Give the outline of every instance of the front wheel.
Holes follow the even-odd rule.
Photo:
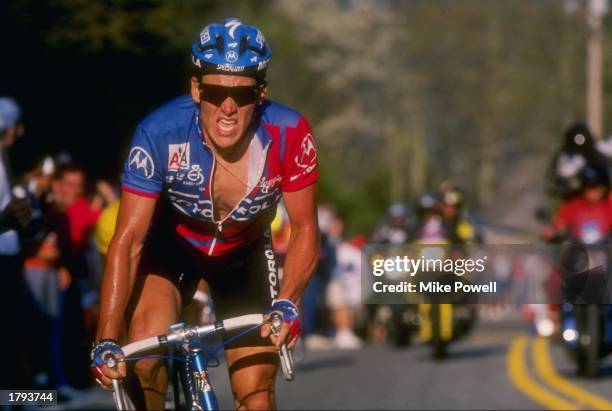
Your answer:
[[[433,355],[434,359],[442,359],[446,358],[447,354],[447,341],[443,338],[442,321],[442,314],[441,305],[436,303],[431,305],[430,314],[431,318],[432,332],[432,343]]]
[[[585,307],[584,330],[580,337],[580,350],[578,354],[578,365],[580,374],[589,378],[594,378],[598,376],[599,370],[599,342],[600,338],[599,321],[599,309],[598,305],[590,304]]]

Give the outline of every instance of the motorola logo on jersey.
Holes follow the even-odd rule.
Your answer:
[[[317,154],[313,136],[309,132],[304,138],[302,142],[298,153],[295,158],[295,162],[298,167],[302,168],[306,172],[310,172],[316,165]]]
[[[152,158],[148,152],[143,148],[139,146],[134,146],[130,151],[128,158],[128,169],[135,172],[141,173],[143,177],[149,179],[153,177],[155,169],[154,164]]]

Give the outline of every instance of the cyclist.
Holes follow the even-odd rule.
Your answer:
[[[123,190],[115,234],[109,246],[101,294],[101,311],[96,343],[92,350],[92,370],[103,387],[110,388],[111,378],[126,376],[124,363],[116,372],[103,364],[102,355],[109,351],[121,357],[117,340],[123,331],[122,322],[125,315],[127,339],[132,341],[168,332],[168,326],[177,321],[181,306],[189,303],[203,274],[213,298],[217,318],[269,310],[281,313],[285,320],[279,336],[272,334],[269,325],[263,325],[260,334],[234,341],[225,351],[237,409],[269,409],[275,407],[274,384],[278,361],[276,350],[284,342],[293,348],[299,334],[298,306],[317,259],[318,239],[315,205],[315,185],[318,175],[316,149],[311,129],[306,119],[293,110],[266,99],[265,73],[270,61],[270,48],[261,32],[237,19],[227,19],[223,23],[206,25],[191,48],[194,71],[190,84],[191,94],[173,100],[150,114],[137,128],[124,169]],[[168,376],[161,360],[148,359],[135,362],[135,369],[148,408],[163,409]],[[291,237],[286,255],[282,288],[279,284],[269,230],[278,201],[282,198],[291,224]]]

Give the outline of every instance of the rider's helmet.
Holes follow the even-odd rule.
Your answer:
[[[453,187],[442,193],[442,201],[445,205],[453,207],[457,209],[461,209],[465,202],[465,196],[464,191],[456,187]]]
[[[408,216],[409,212],[408,208],[405,204],[401,203],[394,203],[388,208],[387,213],[389,219],[400,218],[405,218]]]
[[[405,229],[411,222],[413,217],[410,208],[406,204],[399,202],[391,204],[387,210],[386,223],[390,226],[397,229]]]
[[[579,154],[589,154],[595,149],[595,145],[593,137],[587,124],[581,121],[578,121],[571,125],[565,130],[564,139],[563,151],[567,153]]]
[[[198,39],[192,44],[192,60],[197,74],[227,74],[253,77],[260,83],[264,82],[265,75],[271,56],[271,50],[260,30],[253,26],[243,24],[238,18],[228,18],[221,24],[216,23],[206,26],[201,32]]]
[[[581,185],[584,189],[584,187],[604,186],[608,189],[610,182],[609,174],[606,167],[602,165],[587,165],[581,170],[580,177]]]
[[[429,192],[425,192],[418,197],[416,207],[415,207],[419,215],[422,216],[428,212],[439,213],[440,199],[438,193]]]

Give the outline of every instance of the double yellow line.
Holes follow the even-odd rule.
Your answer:
[[[531,358],[537,375],[547,386],[539,384],[537,380],[531,377],[527,365],[527,352],[529,348],[530,339],[525,336],[519,336],[510,345],[507,360],[509,378],[520,391],[544,407],[557,410],[570,410],[590,408],[597,410],[612,410],[612,402],[572,383],[558,374],[554,368],[550,358],[549,341],[539,337],[534,340],[531,349]]]

